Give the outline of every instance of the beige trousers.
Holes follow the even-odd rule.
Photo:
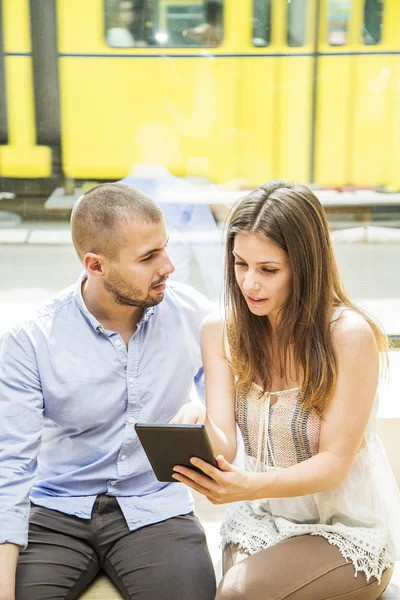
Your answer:
[[[374,577],[367,582],[365,574],[360,571],[356,576],[352,563],[345,561],[337,547],[329,544],[327,540],[320,536],[303,535],[289,539],[272,547],[250,555],[242,551],[239,546],[230,544],[224,549],[223,564],[224,576],[219,586],[215,600],[366,600],[377,600],[389,584],[393,569],[386,569],[379,584]]]

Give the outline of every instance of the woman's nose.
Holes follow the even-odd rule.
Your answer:
[[[243,287],[247,293],[254,292],[256,292],[260,290],[261,286],[259,282],[258,283],[254,277],[255,276],[247,276],[244,281]]]

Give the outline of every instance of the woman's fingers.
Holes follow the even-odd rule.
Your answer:
[[[174,473],[172,477],[176,480],[183,483],[192,489],[206,496],[210,495],[210,490],[207,489],[197,483],[196,482],[180,473]]]
[[[174,473],[181,475],[195,483],[205,489],[209,492],[215,490],[215,483],[213,479],[206,475],[192,469],[178,465],[174,467]]]

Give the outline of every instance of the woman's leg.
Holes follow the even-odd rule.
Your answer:
[[[338,600],[376,600],[383,592],[390,580],[393,571],[389,568],[384,574],[380,583],[372,577],[368,583],[365,576],[361,571],[356,578],[352,563],[347,563],[338,549],[321,536],[305,535],[289,539],[277,545],[249,556],[238,551],[238,546],[228,546],[225,551],[224,562],[224,576],[217,591],[216,600]]]
[[[242,560],[246,559],[250,555],[237,544],[229,544],[224,548],[223,555],[223,575],[225,575],[230,568],[234,566]]]

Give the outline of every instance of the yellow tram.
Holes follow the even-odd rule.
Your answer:
[[[188,43],[186,32],[203,21],[206,0],[140,0],[146,11],[146,27],[153,32],[150,43],[109,42],[110,11],[130,7],[115,0],[1,0],[0,87],[0,177],[10,185],[25,177],[45,183],[57,175],[73,179],[115,180],[127,175],[133,164],[161,163],[177,176],[204,176],[217,184],[241,177],[249,187],[274,178],[286,178],[328,186],[383,186],[390,189],[400,189],[400,0],[221,0],[220,38],[209,44],[195,39]]]

